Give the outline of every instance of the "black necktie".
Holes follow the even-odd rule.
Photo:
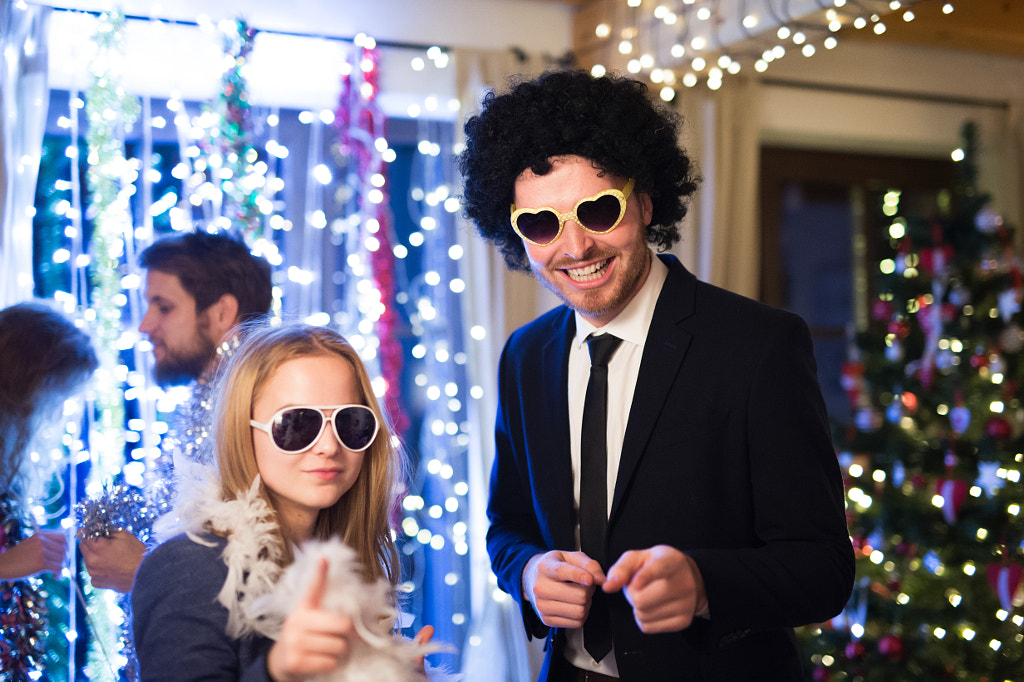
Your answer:
[[[619,338],[605,334],[589,337],[588,342],[591,358],[591,371],[584,404],[581,438],[580,537],[581,550],[602,565],[602,569],[607,570],[605,554],[605,539],[608,514],[607,507],[607,386],[608,362],[621,342]],[[601,661],[611,648],[610,619],[605,595],[599,587],[594,594],[589,615],[584,624],[584,647],[595,661]]]

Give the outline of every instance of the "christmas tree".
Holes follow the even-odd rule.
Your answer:
[[[1019,481],[1024,462],[1024,411],[1018,394],[1024,370],[1021,299],[1024,288],[1011,230],[988,206],[988,197],[977,189],[975,127],[964,125],[958,185],[928,210],[903,199],[897,187],[879,195],[879,233],[871,283],[869,325],[860,331],[842,376],[854,413],[853,423],[837,428],[836,443],[845,478],[849,527],[857,557],[857,579],[850,603],[840,618],[800,631],[809,680],[960,680],[981,681],[1024,680],[1024,593],[1021,588],[1024,571],[1024,490]]]

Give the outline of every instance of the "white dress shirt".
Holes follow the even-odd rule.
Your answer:
[[[607,481],[607,508],[610,513],[621,453],[623,440],[647,336],[656,303],[669,269],[652,253],[651,268],[643,285],[623,311],[603,327],[596,328],[576,312],[576,335],[571,346],[568,365],[568,401],[575,508],[579,510],[580,488],[581,436],[584,400],[590,372],[590,357],[586,339],[594,332],[611,334],[623,340],[609,362],[608,370]],[[566,657],[574,667],[619,677],[613,650],[598,664],[583,647],[583,629],[567,629]],[[576,548],[579,549],[579,525],[576,529]]]

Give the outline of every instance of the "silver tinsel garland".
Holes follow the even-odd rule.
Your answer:
[[[162,513],[159,507],[150,503],[142,489],[135,486],[119,484],[105,487],[101,495],[77,504],[76,511],[80,539],[110,538],[114,533],[122,530],[130,532],[147,545],[151,537],[153,523]]]

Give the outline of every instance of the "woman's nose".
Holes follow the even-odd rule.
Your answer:
[[[332,425],[327,423],[320,436],[311,448],[314,454],[329,455],[335,454],[341,446],[334,432]]]

